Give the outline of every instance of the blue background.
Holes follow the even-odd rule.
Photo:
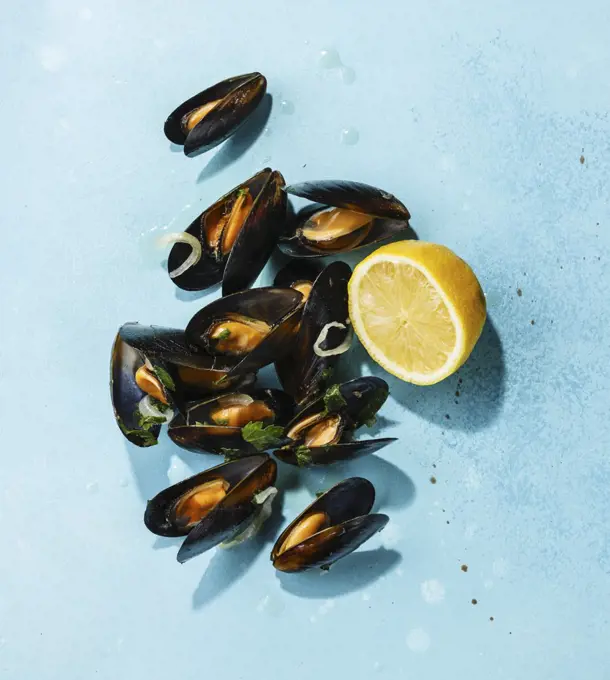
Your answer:
[[[610,290],[608,219],[610,11],[606,2],[434,0],[427,2],[166,2],[125,0],[3,3],[0,26],[2,160],[0,392],[1,448],[0,671],[5,678],[46,680],[94,678],[345,678],[609,679],[610,467],[608,301]],[[144,451],[128,446],[113,423],[108,394],[108,357],[115,330],[126,321],[183,326],[208,297],[181,294],[168,280],[150,243],[162,228],[181,229],[217,197],[267,164],[281,170],[289,181],[344,177],[369,182],[398,195],[410,208],[419,238],[445,243],[472,264],[486,290],[490,318],[478,347],[459,374],[433,388],[416,388],[388,378],[392,391],[379,431],[401,440],[370,459],[314,474],[282,469],[281,512],[258,540],[233,552],[215,551],[180,567],[175,560],[176,544],[148,534],[141,521],[146,499],[174,480],[218,460],[183,452],[166,440]],[[378,509],[392,515],[388,529],[325,575],[277,576],[267,559],[274,535],[317,491],[350,474],[366,475],[378,487]],[[180,101],[221,78],[253,70],[265,72],[273,102],[225,146],[192,160],[171,149],[161,130],[166,116]],[[383,374],[356,348],[349,357],[349,370]]]

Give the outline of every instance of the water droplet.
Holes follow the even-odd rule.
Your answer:
[[[294,104],[291,102],[287,100],[282,100],[280,104],[280,108],[281,112],[285,115],[293,115],[295,110]]]
[[[171,485],[179,483],[188,477],[192,476],[193,472],[189,466],[177,455],[172,455],[170,459],[170,464],[167,473],[168,479]]]
[[[266,156],[262,159],[261,164],[264,166],[268,164],[272,159],[272,157],[270,156]]]
[[[123,488],[127,487],[129,484],[129,480],[126,478],[121,478],[119,481],[119,486]]]
[[[442,583],[435,579],[431,579],[421,583],[420,590],[423,600],[429,604],[439,604],[444,600],[445,594],[445,588]]]
[[[426,631],[420,628],[416,628],[408,631],[406,642],[409,649],[414,652],[422,653],[427,651],[430,646],[430,638]]]
[[[354,128],[344,128],[341,132],[341,143],[344,145],[356,145],[359,140],[359,132]]]
[[[339,54],[337,51],[331,48],[332,49],[324,49],[320,52],[319,63],[321,67],[327,69],[340,68],[342,64]]]
[[[445,442],[449,448],[455,448],[457,445],[457,437],[452,434],[448,434],[446,437]]]
[[[159,246],[159,241],[162,236],[171,231],[172,220],[170,224],[163,226],[156,226],[149,230],[141,233],[138,239],[138,247],[143,267],[147,270],[157,270],[163,266],[164,260],[166,263],[169,248],[164,246]]]
[[[373,666],[373,670],[376,672],[381,672],[382,668],[383,670],[383,665],[381,662],[377,661],[376,661]]]
[[[263,132],[265,136],[269,137],[272,133],[272,129],[269,127],[265,127]]]
[[[350,85],[354,83],[356,79],[356,75],[355,71],[351,67],[343,66],[341,69],[341,77],[344,84]]]
[[[99,489],[99,483],[97,482],[91,482],[86,485],[86,489],[88,493],[93,494],[97,493]]]

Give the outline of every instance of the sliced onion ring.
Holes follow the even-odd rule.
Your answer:
[[[159,410],[154,404],[150,395],[146,395],[138,404],[138,408],[143,417],[165,418],[165,422],[169,422],[173,418],[174,412],[170,409],[163,411]]]
[[[220,544],[221,548],[232,548],[248,540],[257,534],[260,530],[264,523],[268,520],[272,513],[272,504],[278,492],[277,487],[271,486],[254,495],[253,502],[257,507],[251,521],[247,524],[246,528],[233,537]]]
[[[183,274],[189,269],[194,266],[200,261],[202,254],[202,247],[200,241],[194,236],[185,232],[176,232],[165,235],[158,239],[157,243],[159,247],[163,247],[177,243],[184,243],[191,246],[191,252],[181,265],[169,273],[170,278],[174,279]]]
[[[353,337],[353,331],[352,327],[339,322],[330,322],[323,327],[313,347],[313,350],[316,355],[320,357],[326,357],[339,355],[349,350],[350,349]],[[341,344],[334,348],[325,350],[321,348],[322,343],[326,340],[328,333],[331,328],[347,329],[346,337]]]

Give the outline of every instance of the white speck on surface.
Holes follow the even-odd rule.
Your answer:
[[[320,616],[324,616],[331,610],[335,607],[335,603],[333,599],[328,599],[318,608],[317,615]]]
[[[407,633],[406,644],[410,651],[418,653],[424,653],[429,649],[431,641],[427,632],[421,628],[414,628]]]
[[[396,573],[398,577],[402,577],[404,573],[403,569],[399,567],[399,568],[396,569]]]
[[[280,110],[282,114],[287,115],[293,115],[295,111],[295,107],[293,103],[287,100],[282,100],[280,103]]]
[[[451,433],[450,433],[446,436],[445,441],[446,445],[450,448],[455,448],[457,445],[458,441],[456,436]]]
[[[97,482],[91,482],[86,485],[86,491],[91,494],[96,494],[99,490],[99,483]]]
[[[353,128],[343,128],[341,132],[340,140],[343,145],[352,146],[357,144],[359,140],[359,133],[357,129]]]
[[[40,63],[43,69],[49,72],[56,72],[60,70],[66,61],[66,52],[59,46],[48,45],[41,48],[39,52]]]
[[[464,535],[467,540],[472,540],[474,537],[478,528],[476,524],[471,524],[466,527],[464,534]]]
[[[280,598],[269,595],[265,595],[260,601],[256,608],[257,612],[261,613],[265,613],[272,616],[278,616],[283,612],[285,607],[284,602]]]
[[[384,547],[388,549],[393,548],[398,544],[401,538],[402,534],[401,528],[397,524],[396,522],[390,521],[380,535]]]
[[[256,608],[257,612],[261,613],[264,612],[268,605],[270,599],[270,595],[265,595],[259,602]]]
[[[498,578],[502,578],[506,576],[508,572],[509,566],[507,561],[503,558],[498,558],[493,562],[492,567],[493,574]]]
[[[373,666],[373,670],[376,672],[380,672],[383,668],[382,662],[376,661]]]
[[[445,594],[445,587],[441,582],[435,579],[430,579],[421,583],[420,590],[422,597],[427,604],[439,604],[444,600]]]
[[[78,14],[79,18],[84,21],[90,21],[93,17],[93,13],[91,9],[87,7],[83,7],[79,9]]]
[[[262,159],[261,163],[264,165],[268,164],[272,159],[272,157],[270,156],[266,156]]]
[[[119,480],[119,486],[122,488],[126,488],[128,485],[129,487],[129,479],[125,477],[124,477]]]
[[[467,489],[471,490],[475,490],[480,488],[482,480],[481,474],[474,466],[470,466],[466,474],[464,479],[464,483]]]
[[[371,599],[371,594],[368,592],[364,592],[362,595],[362,600],[365,601],[370,601]]]
[[[272,133],[272,129],[269,127],[265,127],[263,132],[264,136],[270,136]]]
[[[189,466],[178,456],[174,454],[170,459],[170,464],[167,471],[167,475],[170,485],[178,483],[191,476],[192,476],[193,472]]]

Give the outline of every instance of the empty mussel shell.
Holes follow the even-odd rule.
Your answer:
[[[345,262],[335,261],[327,266],[315,279],[309,291],[300,319],[300,325],[287,354],[283,357],[276,357],[275,364],[278,376],[283,388],[300,404],[310,400],[328,382],[335,367],[340,358],[341,354],[327,354],[321,357],[316,351],[315,346],[323,332],[328,332],[326,339],[321,345],[321,351],[338,347],[345,342],[351,332],[349,327],[347,286],[351,273],[351,268]]]
[[[186,233],[198,239],[202,248],[202,258],[178,275],[174,275],[191,255],[192,246],[178,241],[172,248],[168,258],[168,272],[177,286],[183,289],[193,291],[203,290],[222,281],[222,291],[225,295],[249,288],[261,272],[272,253],[284,228],[287,200],[283,189],[285,182],[280,172],[265,168],[223,196],[196,218],[186,229]]]
[[[276,457],[287,463],[304,467],[329,464],[348,460],[375,452],[395,441],[395,438],[387,438],[352,441],[353,431],[365,424],[372,425],[375,420],[376,414],[387,398],[389,391],[387,383],[378,377],[362,377],[340,384],[329,387],[323,396],[316,398],[304,407],[287,425],[284,434],[289,443],[274,452]]]
[[[173,111],[165,121],[164,132],[169,140],[178,145],[183,145],[185,155],[191,157],[211,149],[225,140],[239,128],[255,110],[262,100],[266,90],[267,81],[263,75],[257,72],[253,72],[223,80],[187,100]]]
[[[330,180],[297,184],[286,187],[286,192],[313,201],[317,204],[306,207],[295,219],[290,233],[281,238],[278,245],[285,254],[295,257],[319,257],[349,251],[387,239],[407,229],[410,215],[406,207],[393,195],[371,186],[356,182]]]
[[[185,332],[187,341],[190,345],[213,355],[229,357],[237,361],[227,375],[233,376],[255,371],[281,357],[288,351],[295,331],[304,297],[297,290],[286,288],[265,287],[240,292],[216,300],[199,311],[188,324]]]
[[[127,439],[137,446],[144,447],[156,444],[161,425],[170,419],[174,408],[182,408],[184,402],[177,377],[177,371],[179,367],[196,369],[208,360],[199,355],[186,345],[183,331],[128,322],[119,329],[111,352],[111,396],[116,422]]]
[[[283,431],[294,414],[294,402],[290,396],[280,390],[272,389],[262,389],[247,391],[233,392],[217,396],[200,402],[189,404],[184,415],[178,414],[169,425],[168,434],[173,441],[183,448],[197,452],[205,452],[225,455],[230,458],[242,457],[273,448],[284,442]]]
[[[375,498],[375,489],[369,481],[363,478],[355,477],[344,480],[316,498],[282,533],[271,551],[271,559],[275,568],[284,572],[297,572],[317,567],[327,568],[333,563],[352,552],[386,525],[389,519],[385,514],[369,514],[373,506]]]
[[[178,562],[183,562],[242,532],[254,519],[263,502],[259,495],[274,486],[277,472],[277,465],[268,455],[262,454],[224,463],[189,478],[162,491],[147,503],[144,519],[145,526],[156,535],[173,537],[186,536],[177,556]]]

